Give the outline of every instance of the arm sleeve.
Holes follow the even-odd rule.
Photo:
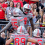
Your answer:
[[[6,30],[11,26],[11,22],[9,22],[0,32],[0,33]]]

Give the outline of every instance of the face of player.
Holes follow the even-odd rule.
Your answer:
[[[28,9],[23,9],[26,11],[23,13],[28,14],[30,10]]]
[[[10,2],[10,7],[13,7],[13,2]]]

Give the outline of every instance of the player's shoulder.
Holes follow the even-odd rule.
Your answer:
[[[12,16],[8,19],[10,20],[14,18],[14,16]]]
[[[18,17],[19,20],[23,20],[25,18],[21,17]]]
[[[33,16],[33,14],[32,13],[28,13],[29,16]]]
[[[33,15],[32,13],[28,13],[27,15],[30,19],[31,17],[32,19]]]
[[[28,33],[24,35],[28,36],[26,37],[30,37]]]

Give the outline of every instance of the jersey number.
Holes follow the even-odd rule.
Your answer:
[[[18,26],[17,24],[16,26],[17,22],[12,22],[13,28],[16,29],[17,31]],[[13,26],[13,24],[14,24],[14,25]],[[17,28],[15,28],[15,27],[16,27]]]
[[[26,26],[27,22],[27,17],[25,17],[24,19],[24,23]]]
[[[19,39],[21,38],[15,38],[15,44],[16,45],[17,42],[18,44],[19,45],[20,45],[19,42],[23,43],[25,45],[25,41],[27,39],[23,38]],[[22,41],[23,39],[24,41]],[[16,41],[17,40],[19,41]]]

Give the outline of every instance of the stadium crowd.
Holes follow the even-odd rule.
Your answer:
[[[45,45],[45,0],[0,0],[0,45],[9,45],[9,43],[10,43],[10,45],[19,45],[18,41],[21,41],[18,39],[18,41],[15,42],[18,43],[18,44],[14,44],[14,42],[13,39],[15,38],[13,36],[16,36],[17,35],[17,37],[19,37],[19,35],[18,34],[15,34],[15,35],[11,35],[15,33],[17,33],[17,30],[19,31],[21,29],[21,30],[27,30],[25,31],[27,33],[28,32],[27,36],[29,34],[30,39],[28,39],[28,37],[26,37],[28,39],[28,43],[27,44],[20,44],[20,45],[33,45],[34,43],[36,43],[36,45],[38,45],[37,42],[34,40],[35,42],[33,42],[33,40],[35,38],[38,40],[39,45]],[[22,16],[21,18],[20,17],[18,18],[18,16],[15,16],[19,14],[19,16],[25,14],[24,18],[25,17],[24,20],[26,20],[26,21],[24,21],[25,26],[23,25],[23,21],[21,20],[20,19],[23,19],[22,17],[24,17]],[[14,21],[14,19],[17,19],[18,20],[19,19],[19,21],[15,22],[16,20]],[[26,25],[26,21],[28,22],[29,21],[28,25]],[[26,6],[31,9],[26,9]],[[15,25],[16,23],[20,24],[17,26],[17,25]],[[26,14],[28,14],[29,15],[29,17]],[[27,19],[29,18],[29,20],[27,21]],[[12,23],[14,21],[15,24]],[[20,26],[22,26],[22,28],[20,28]],[[24,35],[26,36],[24,33],[23,36],[24,37]],[[24,43],[24,41],[21,42]],[[27,16],[28,18],[26,18]],[[12,18],[14,18],[13,20]],[[13,24],[11,25],[11,23]],[[14,26],[16,26],[16,28]],[[27,26],[27,27],[25,27],[25,26]],[[23,31],[23,33],[25,32]],[[38,39],[40,39],[39,41]],[[32,44],[31,42],[33,42]],[[27,13],[30,13],[30,14]],[[11,17],[14,16],[14,17]],[[32,41],[29,41],[32,40]],[[43,44],[42,44],[43,41]],[[25,5],[27,5],[25,6]],[[16,12],[18,12],[16,13]],[[25,28],[27,28],[25,29]],[[14,30],[16,30],[14,31]],[[22,37],[20,36],[20,37]],[[35,36],[37,36],[35,37]],[[10,38],[11,37],[11,39]],[[37,39],[37,38],[39,38]],[[15,39],[15,40],[17,40]],[[20,11],[19,10],[20,10]],[[27,11],[27,12],[26,12]],[[25,13],[24,13],[25,12]],[[15,18],[14,18],[15,17]],[[16,17],[17,17],[17,18]],[[12,21],[12,22],[11,21]],[[22,21],[22,22],[21,21]],[[10,23],[11,22],[11,23]],[[18,23],[19,22],[19,23]],[[19,26],[19,27],[18,27]],[[24,26],[24,27],[23,27]],[[18,27],[18,28],[17,28]],[[25,27],[25,28],[24,27]],[[17,29],[16,28],[17,28]],[[20,31],[21,32],[21,31]],[[13,38],[13,39],[12,39]],[[33,39],[32,39],[33,38]],[[11,41],[12,41],[12,42]],[[11,43],[10,42],[11,42]]]

